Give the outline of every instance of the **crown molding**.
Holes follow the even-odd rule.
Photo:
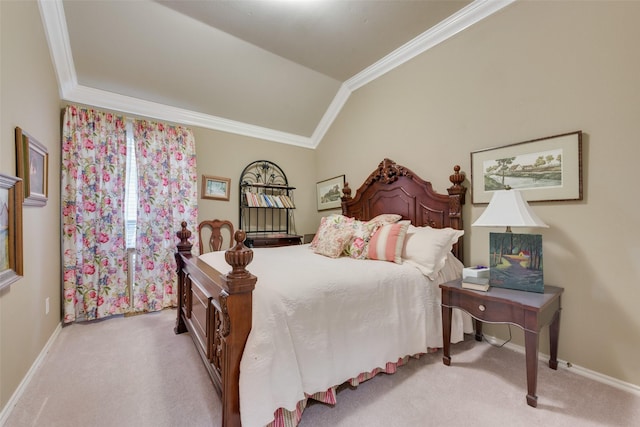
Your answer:
[[[352,91],[348,89],[344,82],[340,87],[336,95],[330,104],[327,110],[320,121],[311,137],[312,148],[316,149],[319,144],[345,104],[350,96]]]
[[[62,2],[62,0],[44,1],[46,0],[38,0],[38,5],[46,37],[57,78],[58,79],[60,96],[63,98],[65,93],[74,89],[78,84],[68,33]]]
[[[445,20],[399,48],[343,83],[310,137],[289,133],[166,105],[98,89],[83,86],[78,84],[68,33],[62,0],[37,0],[50,52],[57,77],[61,99],[142,116],[231,133],[286,144],[315,149],[322,140],[335,119],[353,92],[397,67],[510,4],[517,0],[476,0]]]
[[[64,99],[69,101],[141,116],[187,125],[200,127],[287,144],[308,148],[312,145],[310,138],[302,136],[231,120],[175,107],[85,86],[79,85],[66,93]]]
[[[394,51],[346,81],[345,84],[352,92],[437,45],[512,3],[517,0],[476,0]]]

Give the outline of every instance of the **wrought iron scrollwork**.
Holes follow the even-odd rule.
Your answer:
[[[244,186],[257,184],[270,185],[276,185],[287,186],[288,181],[284,172],[281,168],[274,163],[266,160],[259,160],[253,162],[246,166],[242,173],[241,177],[242,181],[239,185]]]

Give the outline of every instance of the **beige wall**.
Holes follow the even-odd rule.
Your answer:
[[[534,203],[535,212],[550,225],[550,229],[522,231],[542,232],[545,261],[545,282],[565,287],[558,357],[578,365],[640,386],[640,317],[638,313],[640,270],[640,199],[625,175],[635,170],[640,157],[637,124],[640,113],[640,57],[637,53],[637,42],[640,38],[640,2],[517,2],[354,93],[318,149],[316,159],[319,177],[347,173],[347,180],[359,184],[385,156],[432,180],[436,189],[444,192],[454,162],[470,172],[470,151],[583,129],[584,201]],[[466,264],[488,263],[488,229],[469,227],[484,207],[470,205],[470,197],[464,209]],[[490,329],[491,333],[505,336],[506,325]],[[547,333],[543,335],[541,350],[548,353]],[[514,328],[517,342],[523,343],[521,331]]]
[[[199,199],[199,221],[207,219],[230,219],[237,230],[239,226],[239,179],[243,169],[250,163],[257,160],[268,160],[274,162],[284,171],[291,186],[296,187],[294,194],[296,208],[294,212],[295,226],[297,234],[314,233],[317,226],[315,203],[315,150],[259,140],[252,138],[199,128],[193,128],[196,141],[198,181],[198,194],[201,195],[201,186],[202,175],[219,176],[231,179],[230,201],[222,201],[206,199]]]
[[[60,320],[60,301],[59,164],[60,118],[57,85],[36,2],[0,1],[1,29],[1,71],[0,172],[15,176],[15,149],[14,130],[17,125],[47,147],[49,155],[49,199],[45,207],[23,207],[24,264],[24,277],[0,292],[0,408],[4,407],[54,331]],[[45,316],[45,300],[50,297],[50,312]]]

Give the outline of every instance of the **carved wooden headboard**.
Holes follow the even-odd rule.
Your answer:
[[[456,165],[453,174],[449,178],[454,185],[447,189],[448,194],[442,194],[433,190],[431,183],[422,179],[409,169],[385,158],[357,190],[355,197],[351,198],[351,188],[345,183],[342,200],[342,214],[365,221],[384,213],[394,213],[402,215],[403,219],[409,219],[414,226],[429,226],[433,228],[441,228],[450,227],[456,229],[463,229],[462,214],[462,206],[465,201],[466,187],[461,185],[465,178],[465,174],[460,172],[460,167]],[[462,261],[463,251],[461,238],[452,251],[456,257]]]

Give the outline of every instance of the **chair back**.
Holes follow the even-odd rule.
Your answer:
[[[203,220],[198,226],[199,248],[200,254],[204,253],[204,240],[208,241],[208,252],[213,251],[218,251],[232,247],[234,242],[234,226],[230,221],[214,219],[215,220]],[[225,237],[227,238],[229,243],[225,247]]]

